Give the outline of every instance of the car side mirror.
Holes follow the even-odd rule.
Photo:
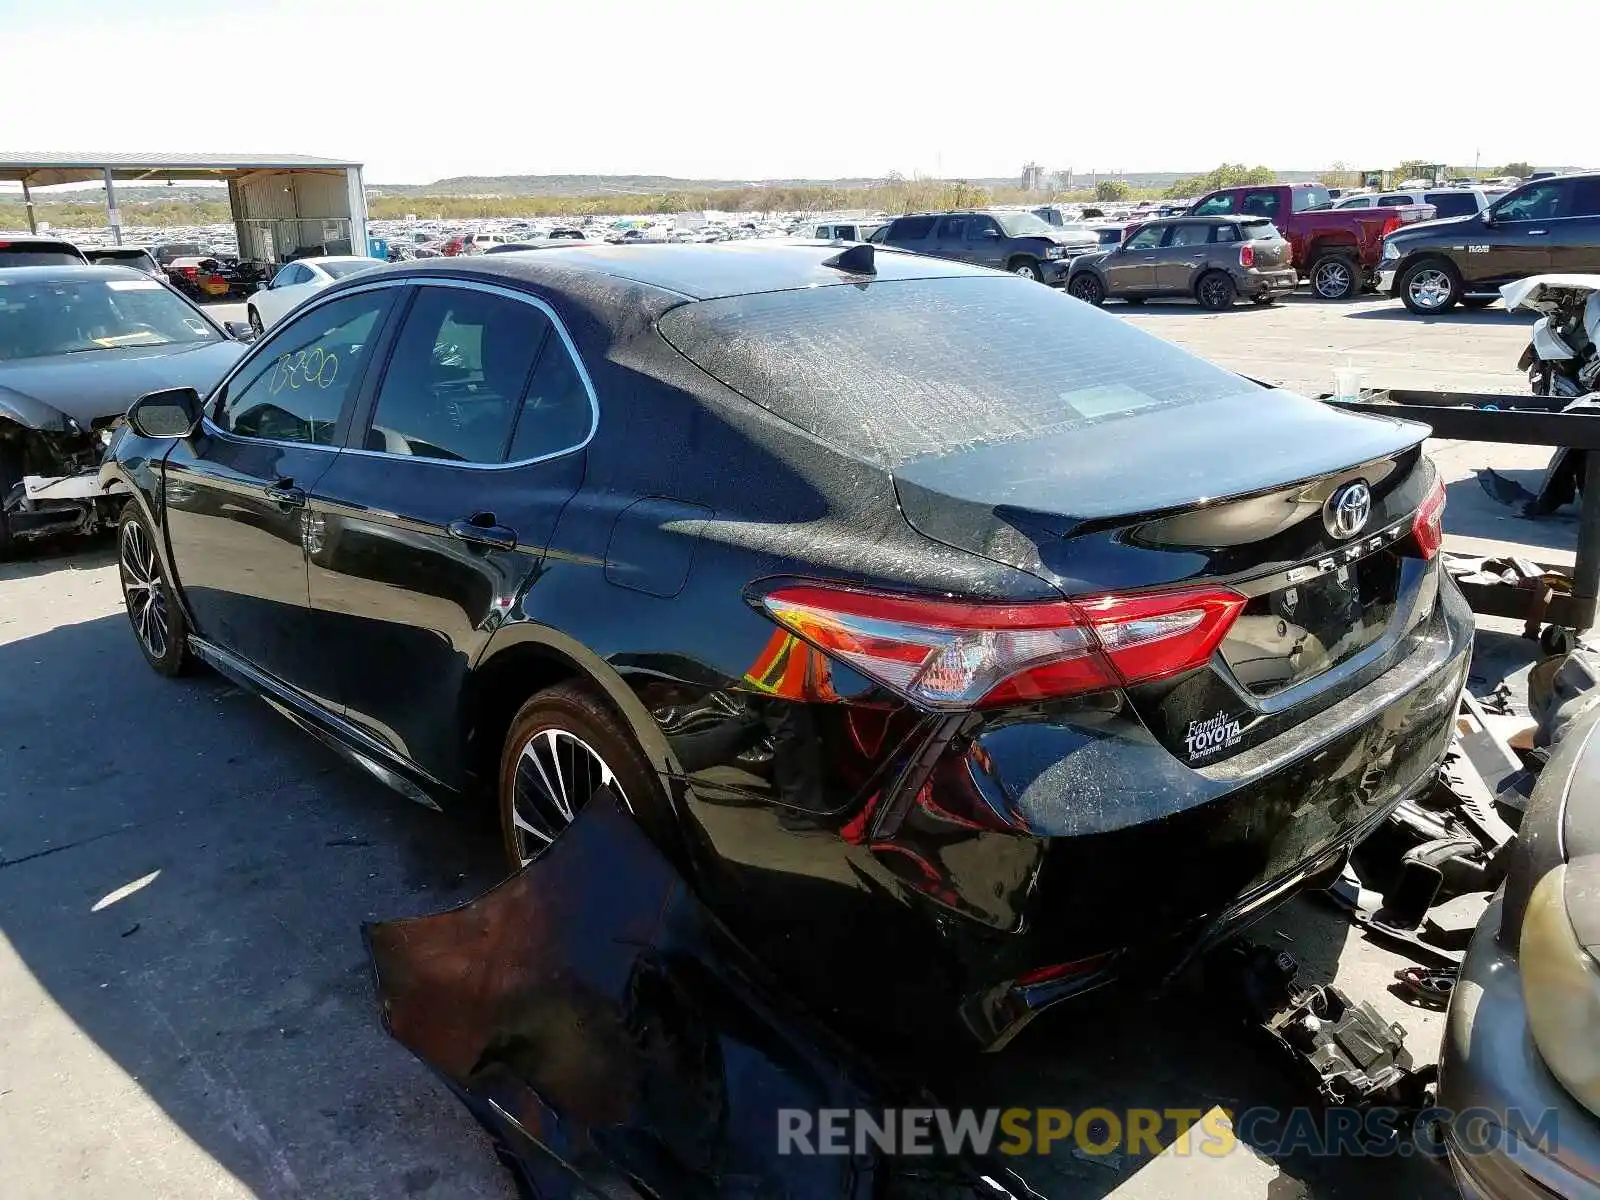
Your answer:
[[[1485,226],[1492,227],[1496,224],[1496,218],[1492,210],[1488,209],[1484,209],[1480,214],[1481,220]]]
[[[137,434],[143,437],[157,439],[177,439],[189,436],[198,425],[201,417],[201,401],[195,388],[182,387],[161,390],[145,394],[133,403],[127,414],[129,423]]]
[[[1000,236],[999,231],[991,228],[981,230],[978,236],[982,240],[998,240]]]
[[[252,342],[255,337],[255,330],[248,322],[226,321],[223,328],[230,338],[242,342]]]

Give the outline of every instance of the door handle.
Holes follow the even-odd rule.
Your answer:
[[[453,538],[484,548],[508,550],[515,549],[518,540],[515,530],[497,523],[493,513],[479,513],[470,518],[451,521],[447,527],[448,534]]]
[[[1547,234],[1547,230],[1543,229],[1533,229],[1526,231],[1528,236],[1542,236]]]
[[[293,485],[292,479],[284,478],[264,489],[266,496],[283,508],[305,507],[306,495],[303,489]]]

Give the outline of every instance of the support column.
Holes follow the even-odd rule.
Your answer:
[[[23,198],[30,234],[37,234],[37,227],[35,209],[27,179],[21,181]]]
[[[122,246],[121,219],[116,200],[113,176],[111,168],[107,166],[104,170],[104,181],[109,222],[112,232],[115,246]]]

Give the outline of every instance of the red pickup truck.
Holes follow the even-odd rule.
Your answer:
[[[1190,215],[1249,215],[1269,217],[1290,243],[1295,269],[1320,299],[1347,300],[1375,286],[1384,236],[1405,224],[1433,217],[1433,206],[1423,204],[1391,208],[1331,208],[1327,189],[1319,184],[1234,186],[1210,192],[1187,209]]]

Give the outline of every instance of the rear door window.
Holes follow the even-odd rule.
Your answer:
[[[1171,234],[1166,244],[1171,247],[1188,247],[1206,245],[1210,239],[1212,226],[1205,223],[1187,222],[1171,226]]]
[[[1437,217],[1443,218],[1469,215],[1478,211],[1477,199],[1472,193],[1454,192],[1432,192],[1424,194],[1424,201],[1435,206]]]
[[[548,317],[533,305],[491,293],[458,287],[422,286],[406,316],[387,367],[363,446],[368,450],[474,464],[497,464],[504,461],[511,433],[534,364],[552,327]]]
[[[938,230],[936,237],[941,241],[959,242],[965,239],[968,221],[966,214],[946,216],[940,219]]]
[[[991,276],[963,278],[882,282],[867,287],[833,286],[735,296],[680,305],[660,319],[659,330],[685,357],[744,397],[843,451],[888,469],[918,458],[1110,421],[1149,409],[1200,404],[1250,390],[1240,377],[1031,281]]]
[[[1600,177],[1587,177],[1571,180],[1570,200],[1565,215],[1584,217],[1593,217],[1600,216]]]
[[[923,240],[928,237],[933,227],[935,218],[931,217],[906,217],[895,220],[890,230],[889,241]]]
[[[1225,193],[1206,199],[1191,209],[1191,215],[1222,215],[1231,214],[1234,210],[1234,193]]]
[[[1382,207],[1398,207],[1407,206],[1415,202],[1409,194],[1389,194],[1378,197],[1377,206]]]
[[[1280,204],[1280,195],[1276,189],[1259,189],[1243,192],[1238,211],[1243,214],[1264,216],[1274,218],[1278,215]]]

